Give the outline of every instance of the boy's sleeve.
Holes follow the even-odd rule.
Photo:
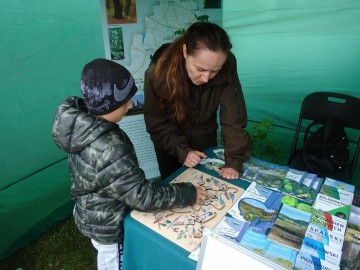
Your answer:
[[[103,182],[108,182],[104,190],[109,196],[117,198],[127,205],[131,208],[141,211],[152,211],[160,209],[170,209],[176,207],[183,207],[191,205],[196,202],[196,187],[191,183],[184,183],[161,185],[153,183],[145,178],[144,172],[139,166],[134,149],[129,145],[124,144],[109,148],[102,156],[107,156],[116,151],[123,154],[116,160],[109,161],[105,164],[103,171],[100,175],[103,175],[103,179],[97,180]]]
[[[237,71],[236,64],[236,58],[232,55],[228,70],[231,74],[232,80],[221,93],[220,100],[220,108],[221,134],[224,144],[225,167],[233,168],[241,174],[243,163],[249,159],[251,154],[251,136],[245,129],[247,122],[247,113],[245,101]]]

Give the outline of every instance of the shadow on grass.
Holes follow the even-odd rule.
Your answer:
[[[95,249],[92,245],[90,239],[80,234],[80,233],[75,226],[72,216],[56,226],[18,252],[0,261],[0,270],[15,270],[20,267],[24,270],[72,270],[96,270],[96,259],[97,253]]]

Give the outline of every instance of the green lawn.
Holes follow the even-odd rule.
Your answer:
[[[24,270],[73,270],[96,270],[96,256],[97,254],[89,239],[81,235],[75,226],[73,219],[72,217],[65,220],[34,241],[18,252],[0,262],[0,270],[15,270],[20,267]]]

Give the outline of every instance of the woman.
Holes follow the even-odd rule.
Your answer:
[[[144,91],[145,95],[144,114],[146,126],[154,146],[161,176],[163,179],[183,165],[190,167],[196,166],[201,158],[207,157],[203,152],[206,148],[217,145],[217,112],[220,105],[221,136],[224,144],[225,165],[219,172],[222,177],[229,179],[237,179],[242,172],[242,164],[250,158],[251,141],[248,132],[243,129],[247,123],[247,114],[243,94],[237,72],[236,59],[230,51],[232,45],[226,32],[216,24],[206,22],[198,22],[191,25],[186,32],[166,48],[154,64],[149,67],[145,74],[145,80]]]

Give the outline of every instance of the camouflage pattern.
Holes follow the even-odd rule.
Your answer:
[[[146,179],[143,171],[139,166],[134,148],[126,133],[116,124],[105,121],[92,115],[81,109],[82,99],[75,97],[69,97],[63,101],[56,111],[53,124],[52,136],[57,146],[68,153],[68,159],[71,182],[71,195],[75,203],[74,217],[76,225],[83,234],[102,244],[114,243],[123,241],[123,219],[126,212],[129,208],[144,211],[153,211],[187,206],[196,202],[196,189],[191,183],[184,183],[173,185],[155,185]]]

